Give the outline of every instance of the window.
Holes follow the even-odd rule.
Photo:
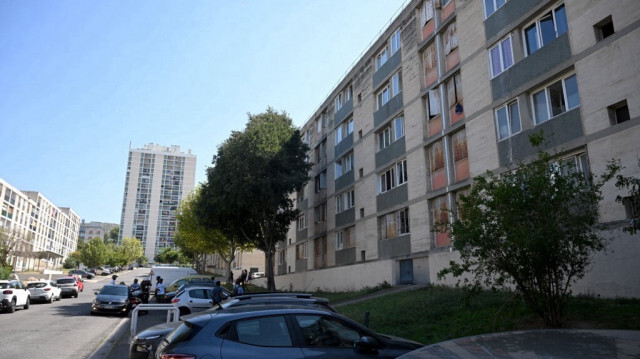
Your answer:
[[[525,41],[526,55],[530,55],[542,47],[566,32],[567,32],[568,28],[564,4],[545,14],[534,22],[534,23],[524,29],[524,36]]]
[[[447,196],[440,196],[442,197],[435,198],[432,203],[432,223],[434,230],[436,233],[436,247],[446,246],[450,245],[450,241],[449,237],[447,233],[443,233],[438,231],[438,227],[449,223],[449,208],[448,203]]]
[[[614,27],[611,16],[607,17],[594,26],[595,33],[597,41],[600,41],[614,34],[615,32]]]
[[[492,14],[498,9],[506,3],[506,0],[484,0],[485,10],[485,17],[489,17]]]
[[[456,28],[456,24],[454,21],[446,30],[444,34],[444,41],[445,55],[449,54],[458,47],[458,40]]]
[[[430,119],[438,115],[440,115],[441,111],[440,98],[440,93],[437,88],[429,91],[427,96],[426,107],[426,111],[428,119]]]
[[[626,99],[616,104],[608,107],[608,110],[611,124],[613,125],[622,123],[630,120],[630,115]]]
[[[462,103],[461,78],[459,73],[457,73],[447,81],[447,93],[448,97],[449,107],[452,108],[458,104]],[[457,113],[463,112],[461,108],[460,111],[454,111]]]
[[[336,145],[346,138],[349,134],[353,133],[353,118],[350,118],[345,121],[344,121],[336,128],[335,133],[335,143]]]
[[[336,213],[339,213],[351,208],[354,207],[355,203],[355,191],[353,190],[349,190],[351,191],[344,192],[336,196]]]
[[[379,91],[376,96],[376,110],[380,109],[380,108],[388,103],[390,99],[394,97],[400,93],[402,89],[401,78],[401,74],[402,73],[398,72],[394,74],[389,82],[383,86],[382,90]]]
[[[497,109],[495,113],[499,140],[501,140],[511,136],[521,131],[521,126],[520,119],[518,101],[514,101],[504,106]]]
[[[390,168],[383,172],[379,177],[379,194],[384,193],[398,186],[405,184],[408,180],[406,163],[406,159],[397,163]]]
[[[343,102],[343,94],[341,93],[337,95],[335,99],[335,113],[336,113],[342,108]]]
[[[391,55],[395,54],[401,47],[401,30],[397,29],[391,37],[390,41],[391,47]]]
[[[388,53],[389,50],[387,45],[385,45],[385,47],[380,51],[376,57],[375,62],[376,66],[376,70],[381,69],[379,68],[387,62],[389,56]]]
[[[421,25],[424,26],[429,21],[433,18],[433,9],[432,0],[425,0],[422,5],[420,13],[421,17]]]
[[[286,256],[287,250],[285,249],[278,252],[278,264],[285,264],[286,262]]]
[[[442,169],[445,167],[443,141],[439,140],[432,145],[429,149],[430,167],[432,173]]]
[[[345,102],[352,100],[353,93],[352,89],[352,85],[349,85],[345,91]]]
[[[580,105],[579,95],[577,85],[576,75],[575,74],[556,82],[537,92],[532,95],[532,99],[534,112],[534,116],[536,124],[540,124],[547,121],[552,118]]]
[[[463,130],[457,132],[452,136],[453,144],[453,151],[454,161],[457,162],[464,159],[468,158],[467,142],[466,137],[466,129],[461,129]]]
[[[306,259],[307,257],[307,243],[303,243],[303,244],[296,245],[296,258],[299,259]]]
[[[340,177],[344,174],[352,170],[353,170],[354,166],[353,161],[353,152],[350,152],[350,153],[342,157],[335,162],[335,177],[336,179]]]
[[[387,147],[392,143],[398,140],[404,136],[404,119],[402,115],[396,117],[379,132],[378,133],[378,150],[381,150]]]
[[[492,78],[498,75],[513,65],[514,62],[513,57],[511,41],[511,36],[508,36],[507,38],[501,41],[495,46],[489,50],[491,64]]]
[[[355,225],[347,228],[336,233],[336,250],[340,250],[355,247]]]
[[[253,318],[239,321],[235,323],[235,333],[233,333],[232,338],[237,340],[238,342],[253,345],[267,347],[292,347],[292,342],[287,325],[283,316],[268,316],[270,317]]]
[[[298,231],[303,230],[307,228],[307,218],[305,213],[301,213],[298,217],[297,224],[298,222]]]
[[[434,42],[426,48],[422,55],[423,57],[424,68],[425,84],[427,86],[431,84],[436,80],[438,75],[437,66],[437,53],[436,49],[435,42]]]
[[[389,213],[378,218],[378,223],[379,233],[380,239],[386,239],[391,238],[410,233],[409,224],[409,220],[408,207],[400,210]]]
[[[326,170],[325,170],[315,177],[315,191],[316,193],[324,191],[327,187],[326,186]]]

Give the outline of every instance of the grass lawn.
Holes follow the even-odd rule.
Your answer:
[[[336,308],[338,312],[362,324],[366,312],[370,312],[370,320],[369,327],[374,331],[415,340],[425,344],[430,344],[450,339],[487,333],[523,329],[538,329],[545,328],[544,323],[519,300],[508,293],[498,292],[485,292],[469,297],[460,289],[437,286],[433,286],[425,289],[393,294]],[[629,329],[640,330],[640,299],[602,299],[587,297],[573,297],[568,302],[565,318],[567,328],[593,329]],[[314,293],[318,296],[324,296],[323,293]]]

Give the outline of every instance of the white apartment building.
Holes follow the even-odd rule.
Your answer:
[[[16,236],[20,242],[17,253],[10,258],[10,264],[14,266],[14,271],[51,269],[59,267],[69,254],[76,250],[80,223],[80,218],[71,208],[57,207],[39,192],[31,191],[20,191],[0,177],[0,199],[2,203],[2,208],[0,214],[0,224],[7,232]]]
[[[639,177],[640,135],[640,1],[570,0],[411,0],[404,7],[301,128],[304,141],[309,144],[313,166],[308,187],[294,195],[301,216],[291,225],[287,241],[278,245],[276,287],[347,290],[380,284],[441,283],[436,274],[458,256],[447,233],[437,232],[435,223],[453,221],[452,212],[459,196],[469,189],[474,177],[489,171],[500,173],[535,156],[536,150],[528,143],[528,135],[543,130],[549,143],[545,149],[559,152],[562,161],[568,161],[586,173],[603,174],[607,160],[617,157],[625,168],[623,175]],[[612,238],[607,255],[598,253],[585,277],[573,287],[575,293],[588,293],[606,296],[640,296],[640,235],[631,236],[621,230],[639,211],[615,200],[616,196],[630,196],[608,182],[600,208],[599,224],[607,228],[605,236]]]
[[[80,231],[79,236],[80,240],[87,242],[94,238],[99,238],[104,239],[104,236],[109,234],[113,229],[118,227],[118,225],[114,223],[98,222],[90,221],[92,222],[86,222],[83,219],[80,227]]]
[[[172,146],[168,147],[154,144],[148,144],[141,148],[129,150],[119,236],[119,243],[125,236],[141,240],[145,256],[152,262],[159,249],[174,246],[173,237],[176,230],[176,211],[180,203],[187,195],[193,191],[195,184],[195,176],[196,156],[192,154],[190,149],[187,153],[180,152],[180,146]]]

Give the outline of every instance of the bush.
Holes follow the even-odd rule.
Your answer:
[[[10,278],[10,274],[12,273],[13,269],[11,266],[4,267],[0,266],[0,280],[5,280]]]

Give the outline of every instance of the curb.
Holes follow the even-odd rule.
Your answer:
[[[129,318],[123,318],[117,325],[114,329],[99,346],[99,347],[90,354],[87,358],[92,359],[99,359],[108,358],[113,349],[116,348],[117,344],[123,336],[124,332],[128,329],[127,322],[129,322]]]

